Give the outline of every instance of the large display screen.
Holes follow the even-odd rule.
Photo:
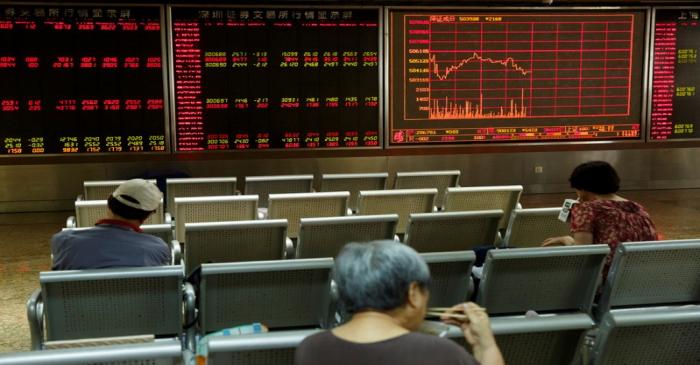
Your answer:
[[[53,154],[123,152],[163,152],[167,149],[161,21],[162,7],[120,6],[116,5],[80,6],[0,4],[0,154]]]
[[[380,147],[380,83],[379,8],[330,9],[224,7],[175,7],[171,7],[176,137],[176,151],[366,147]]]
[[[390,12],[390,40],[389,51],[390,79],[389,142],[394,145],[512,141],[567,141],[613,139],[640,139],[643,74],[645,12],[641,10],[599,11],[458,11],[398,9]]]
[[[700,138],[700,93],[696,93],[696,88],[700,87],[700,63],[698,63],[698,53],[700,49],[700,9],[657,9],[655,13],[654,32],[654,48],[653,59],[650,131],[649,140],[690,139]]]

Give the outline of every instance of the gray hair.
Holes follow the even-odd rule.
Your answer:
[[[405,304],[411,283],[416,282],[423,288],[427,288],[430,281],[430,274],[428,266],[422,258],[410,247],[394,241],[385,240],[366,243],[349,243],[342,249],[335,262],[333,270],[333,278],[337,286],[341,306],[347,313],[354,313],[362,310],[371,309],[384,311],[397,308]]]

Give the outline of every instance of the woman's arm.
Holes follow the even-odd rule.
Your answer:
[[[542,245],[543,247],[558,246],[581,245],[588,244],[593,244],[593,234],[590,232],[576,232],[571,236],[565,236],[555,237],[549,238],[544,241]]]
[[[462,328],[465,338],[471,345],[474,352],[474,358],[483,365],[506,365],[503,357],[497,345],[492,331],[490,325],[489,317],[484,309],[473,303],[469,303],[459,304],[454,306],[444,314],[442,320],[447,323],[457,325]],[[449,315],[454,313],[465,314],[465,319],[456,319]]]

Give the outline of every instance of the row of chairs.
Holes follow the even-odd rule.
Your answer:
[[[243,191],[245,195],[260,195],[260,207],[267,207],[267,198],[269,194],[314,192],[314,176],[310,174],[301,175],[250,176],[244,177],[244,187]],[[166,188],[168,207],[172,207],[174,197],[234,195],[238,193],[237,178],[233,177],[210,177],[206,178],[166,178]],[[364,190],[385,190],[388,186],[389,173],[374,173],[326,174],[320,175],[320,184],[317,190],[322,192],[339,191],[350,191],[349,207],[355,210],[357,201],[357,192]],[[442,207],[442,198],[447,187],[458,187],[461,172],[457,170],[438,171],[398,172],[393,176],[393,189],[408,189],[436,187],[439,192],[436,204]],[[111,180],[107,181],[84,181],[82,198],[86,200],[103,200],[124,180]]]
[[[299,258],[335,257],[346,242],[363,242],[373,240],[400,240],[396,234],[399,218],[397,214],[361,215],[336,217],[298,218],[295,245],[289,237],[290,227],[288,219],[273,219],[218,222],[184,223],[179,236],[187,243],[184,260],[187,274],[198,267],[201,263],[273,260]],[[409,215],[407,229],[402,241],[419,252],[437,252],[471,250],[478,247],[485,247],[497,244],[503,247],[537,247],[546,237],[559,236],[569,233],[567,225],[557,219],[559,208],[547,209],[515,209],[505,239],[499,244],[498,223],[504,213],[500,210],[457,212],[415,213]],[[172,228],[166,224],[156,225],[143,225],[142,229],[146,232],[157,236],[170,243],[173,250],[174,263],[179,263],[180,240],[173,241]],[[181,198],[191,200],[200,198]],[[74,228],[80,230],[89,228]]]
[[[568,351],[576,350],[568,343],[580,338],[581,331],[593,328],[594,318],[601,328],[618,324],[613,318],[637,318],[624,323],[633,325],[646,317],[636,314],[641,306],[662,306],[700,303],[700,240],[685,240],[639,243],[626,243],[619,246],[597,308],[592,305],[601,268],[608,250],[606,245],[571,247],[492,250],[487,257],[476,301],[486,307],[493,318],[495,331],[499,322],[513,324],[513,331],[526,331],[529,351],[508,354],[517,347],[507,340],[508,336],[499,339],[509,364],[527,363],[550,364],[568,363],[555,355],[563,345]],[[180,281],[184,278],[181,266],[163,268],[40,273],[42,289],[30,298],[28,309],[34,348],[39,349],[44,341],[150,333],[160,336],[177,336],[183,323],[193,324],[193,288],[183,291]],[[275,330],[293,327],[326,327],[333,321],[334,303],[328,279],[332,258],[203,265],[197,281],[199,307],[198,330],[203,334],[240,324],[262,321]],[[433,274],[430,306],[446,306],[468,299],[471,290],[470,271],[474,258],[473,252],[423,254]],[[572,318],[579,318],[576,323],[588,323],[565,342],[538,333],[564,331],[560,326]],[[658,334],[663,342],[678,326],[671,326]],[[550,360],[530,362],[526,359],[548,354]],[[684,329],[684,336],[699,329],[696,324]],[[146,274],[150,270],[160,271],[167,279],[155,279],[160,275]],[[687,322],[687,318],[676,314],[668,318]],[[528,310],[539,312],[535,317],[521,315]],[[162,305],[173,305],[173,309],[164,309]],[[183,313],[187,313],[188,321],[182,321]],[[193,333],[184,337],[192,341]]]
[[[258,210],[260,197],[256,195],[190,197],[174,198],[176,238],[182,241],[184,237],[184,227],[185,223],[248,220],[252,220],[261,218],[278,219],[287,219],[289,223],[288,235],[293,238],[297,237],[300,219],[347,215],[352,214],[347,205],[350,191],[336,192],[271,194],[268,198],[268,208],[264,209],[264,215]],[[405,233],[410,213],[429,213],[437,211],[434,205],[437,188],[425,189],[377,190],[358,192],[359,200],[356,215],[398,214],[399,218],[396,230],[399,234]],[[494,186],[496,187],[448,188],[446,204],[441,211],[448,212],[489,210],[498,209],[504,211],[499,219],[497,229],[506,230],[512,212],[517,206],[522,187],[518,186]],[[91,226],[107,212],[107,200],[79,200],[75,202],[76,215],[68,219],[66,226],[70,228]],[[145,224],[173,224],[169,214],[164,214],[161,207]],[[541,214],[551,217],[554,211],[548,211]]]
[[[620,313],[608,313],[597,329],[597,337],[591,344],[581,345],[581,338],[594,329],[595,323],[585,314],[560,315],[556,316],[493,318],[491,322],[494,334],[508,364],[569,364],[577,352],[581,352],[577,363],[585,365],[650,364],[664,365],[693,364],[700,363],[697,338],[700,334],[700,305],[675,308],[646,308]],[[177,341],[168,340],[145,344],[108,346],[89,348],[39,351],[4,355],[0,355],[0,365],[93,364],[139,364],[179,365],[188,363]],[[294,364],[294,350],[303,339],[320,331],[316,329],[307,329],[228,337],[214,337],[206,343],[207,365],[241,365]],[[461,332],[455,327],[450,327],[446,336],[464,345]]]

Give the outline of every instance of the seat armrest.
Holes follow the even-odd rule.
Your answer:
[[[171,264],[174,265],[180,265],[182,260],[182,251],[180,243],[178,240],[172,240],[171,243]]]
[[[76,228],[76,220],[75,216],[69,216],[66,221],[66,228]]]
[[[295,250],[293,242],[289,237],[285,237],[285,247],[284,258],[287,259],[293,259],[295,256]]]
[[[432,212],[438,212],[438,208],[437,206],[433,206],[432,208]]]
[[[395,234],[394,237],[394,241],[399,242],[401,242],[401,237],[400,239],[399,235]]]
[[[516,205],[516,209],[523,209],[523,207],[521,203],[519,201]]]
[[[187,282],[183,284],[183,300],[185,304],[185,336],[184,341],[185,345],[184,348],[195,352],[196,335],[195,331],[197,327],[195,323],[196,319],[196,293],[193,285]]]
[[[84,200],[83,198],[83,194],[79,194],[76,198],[76,201],[80,201]]]
[[[172,216],[169,212],[165,212],[164,215],[164,223],[166,224],[170,224],[172,227],[173,221]]]
[[[41,294],[41,289],[36,289],[30,296],[27,301],[26,306],[27,317],[30,331],[31,341],[31,350],[41,350],[43,341],[43,302]]]
[[[347,208],[346,211],[346,215],[348,216],[352,216],[353,214],[353,210],[351,208]]]

